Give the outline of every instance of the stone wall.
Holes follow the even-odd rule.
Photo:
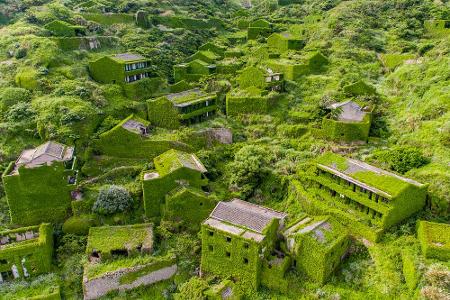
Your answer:
[[[130,284],[121,284],[120,281],[121,277],[129,273],[135,272],[146,267],[144,266],[122,269],[115,272],[108,273],[101,277],[90,280],[88,280],[86,276],[83,279],[84,300],[89,300],[98,298],[106,294],[111,291],[118,290],[122,291],[125,290],[129,290],[144,285],[149,285],[160,281],[169,279],[177,273],[177,265],[175,264],[152,272],[138,278]]]

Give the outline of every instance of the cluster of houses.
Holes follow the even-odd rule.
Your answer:
[[[200,231],[202,246],[200,273],[232,278],[216,288],[224,295],[232,293],[233,283],[255,290],[262,286],[285,291],[290,287],[286,275],[293,268],[313,282],[324,283],[347,257],[353,237],[359,237],[375,242],[379,241],[385,231],[423,209],[427,201],[427,185],[355,160],[332,154],[325,154],[315,161],[314,170],[304,181],[292,180],[293,194],[309,214],[292,215],[237,199],[221,202],[208,192],[207,170],[198,157],[183,143],[151,137],[151,126],[173,129],[207,120],[218,112],[218,95],[201,90],[192,84],[212,74],[230,74],[236,78],[236,84],[226,95],[226,111],[229,116],[245,113],[266,113],[285,89],[286,80],[294,80],[304,75],[319,72],[330,62],[321,52],[306,52],[298,59],[289,59],[282,55],[289,51],[301,51],[305,45],[304,40],[288,32],[274,33],[270,23],[260,20],[248,24],[246,40],[267,39],[267,44],[255,50],[255,57],[263,57],[259,62],[245,68],[239,59],[243,54],[238,48],[228,49],[208,42],[184,63],[173,67],[177,90],[162,94],[147,101],[147,120],[131,115],[94,141],[96,149],[109,156],[146,159],[153,158],[153,170],[144,170],[141,176],[143,205],[146,217],[174,222],[183,230]],[[62,223],[70,214],[71,201],[76,201],[78,172],[75,148],[50,141],[33,149],[26,149],[7,169],[2,176],[12,223],[26,227],[0,232],[0,283],[12,279],[34,276],[51,271],[53,247],[52,226],[45,222]],[[85,299],[95,299],[115,290],[126,290],[172,278],[177,272],[176,258],[172,256],[153,256],[154,240],[153,223],[124,226],[90,227],[86,252],[88,260],[84,270],[83,283]],[[92,78],[101,83],[127,86],[153,76],[150,61],[139,54],[123,53],[102,57],[90,63],[89,68]],[[323,121],[323,127],[330,138],[347,141],[367,141],[370,129],[372,108],[349,100],[328,106],[330,113]],[[449,225],[420,221],[417,232],[426,258],[450,260]],[[45,27],[55,34],[75,36],[83,34],[83,28],[55,21]],[[350,93],[371,90],[364,83],[356,83],[345,88]],[[231,143],[231,138],[225,137],[224,143]],[[240,41],[230,38],[234,44]]]

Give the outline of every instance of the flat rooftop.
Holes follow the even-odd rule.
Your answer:
[[[173,149],[172,149],[165,152],[154,159],[155,168],[161,177],[183,167],[203,173],[207,173],[207,170],[195,154],[185,152]]]
[[[143,60],[147,59],[143,56],[139,54],[125,53],[120,53],[122,54],[117,54],[113,56],[112,57],[117,60],[125,62],[129,62]]]

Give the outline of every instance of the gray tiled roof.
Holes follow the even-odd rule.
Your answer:
[[[142,60],[146,58],[141,55],[137,54],[125,53],[120,53],[122,54],[117,54],[113,57],[119,60],[128,61]]]
[[[33,149],[23,151],[19,158],[18,158],[15,165],[31,165],[35,163],[42,164],[49,163],[53,161],[67,161],[72,159],[74,150],[73,147],[69,147],[59,143],[50,141]]]
[[[253,204],[237,199],[230,202],[220,202],[213,211],[210,216],[212,218],[252,230],[258,233],[262,233],[267,226],[268,226],[273,219],[284,219],[287,215],[284,213],[279,212]]]

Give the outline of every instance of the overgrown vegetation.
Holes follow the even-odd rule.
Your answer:
[[[375,243],[354,242],[347,259],[323,286],[310,282],[292,269],[285,278],[289,289],[283,293],[265,288],[246,296],[251,299],[285,298],[332,299],[445,299],[450,297],[449,261],[425,256],[415,235],[417,219],[441,223],[450,223],[450,35],[446,24],[450,18],[449,1],[419,0],[191,0],[96,0],[92,1],[58,0],[0,0],[0,175],[24,151],[51,140],[75,146],[79,172],[77,185],[72,190],[71,212],[51,210],[54,199],[37,192],[28,198],[30,184],[22,184],[14,193],[22,192],[35,209],[47,211],[49,218],[54,218],[55,253],[52,273],[0,286],[0,299],[30,298],[39,294],[60,293],[63,299],[82,299],[82,277],[86,256],[86,236],[92,226],[123,225],[154,222],[154,256],[175,254],[180,272],[172,279],[130,291],[107,294],[107,299],[170,299],[175,293],[179,299],[203,299],[205,291],[223,278],[197,278],[201,249],[199,235],[183,228],[198,228],[198,224],[181,226],[177,210],[167,213],[162,221],[162,203],[184,208],[183,214],[196,208],[178,205],[184,198],[177,194],[167,196],[168,192],[193,180],[212,197],[189,196],[204,207],[199,215],[203,216],[216,200],[228,200],[235,197],[287,212],[293,220],[304,213],[302,198],[308,192],[302,188],[303,175],[311,171],[311,162],[323,152],[332,152],[363,161],[428,185],[427,205],[423,210],[392,228]],[[121,83],[101,84],[91,78],[88,68],[89,62],[116,53],[136,53],[148,58],[150,78],[138,82],[132,92]],[[196,87],[216,95],[217,114],[212,118],[188,128],[170,116],[179,115],[170,101],[147,102],[167,92],[179,92]],[[200,175],[155,180],[142,184],[144,174],[155,170],[153,158],[170,149],[195,152],[208,171],[209,185],[200,184]],[[324,126],[323,119],[333,121],[341,111],[329,112],[329,105],[349,100],[372,110],[369,139],[366,126],[360,135],[356,124]],[[33,219],[31,208],[19,207],[10,216],[6,188],[0,183],[0,228],[10,228],[21,222]],[[233,144],[219,144],[203,133],[205,129],[228,127],[233,134]],[[147,137],[131,133],[120,126],[132,114],[148,126]],[[284,74],[283,87],[278,90],[265,79],[267,69]],[[32,183],[47,181],[55,191],[63,175],[54,180],[47,179],[48,171],[33,178]],[[174,72],[174,66],[188,62],[189,75]],[[279,37],[295,35],[297,43],[291,47]],[[150,108],[160,124],[147,123]],[[155,97],[139,97],[157,90]],[[290,198],[294,181],[297,195]],[[64,187],[64,201],[68,202],[69,193]],[[359,174],[360,181],[368,178]]]

